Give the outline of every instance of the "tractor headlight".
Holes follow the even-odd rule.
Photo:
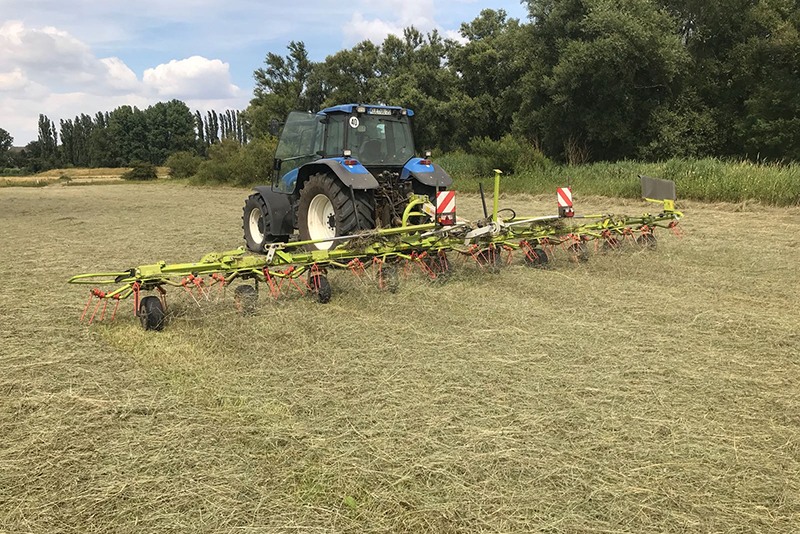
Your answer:
[[[358,113],[362,114],[366,112],[366,108],[362,106],[360,106],[356,108],[357,113]]]
[[[346,149],[344,150],[343,151],[343,156],[346,158],[348,158],[352,156],[352,154],[351,150],[347,149]]]

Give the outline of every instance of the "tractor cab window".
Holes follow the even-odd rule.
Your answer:
[[[280,160],[275,177],[275,186],[279,190],[291,194],[294,190],[297,172],[292,172],[303,165],[317,158],[316,152],[321,144],[321,138],[322,126],[315,114],[306,112],[290,112],[281,134],[275,154],[275,159]]]
[[[277,148],[276,153],[276,157],[282,160],[309,155],[314,153],[315,135],[317,122],[314,114],[303,112],[291,112],[283,128]]]
[[[332,114],[328,116],[327,132],[325,138],[325,154],[329,157],[338,157],[342,156],[344,147],[344,130],[345,116],[341,114]]]
[[[348,145],[354,156],[364,165],[404,165],[414,154],[414,146],[408,119],[401,117],[362,114],[349,121]]]

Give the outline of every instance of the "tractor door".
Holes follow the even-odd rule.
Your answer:
[[[298,169],[307,163],[320,158],[319,154],[322,150],[324,126],[320,121],[324,118],[308,112],[291,112],[283,128],[275,154],[273,189],[289,194],[294,192]]]

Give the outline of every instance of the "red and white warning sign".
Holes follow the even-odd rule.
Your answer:
[[[571,188],[557,188],[558,206],[561,207],[573,207]]]
[[[436,206],[436,219],[440,224],[451,225],[455,223],[456,217],[456,212],[455,191],[437,191]]]

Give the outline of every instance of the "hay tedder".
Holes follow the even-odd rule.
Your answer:
[[[522,217],[511,210],[498,208],[501,172],[496,170],[492,208],[488,210],[482,188],[483,217],[471,222],[456,216],[455,192],[448,189],[453,180],[425,154],[425,159],[415,157],[408,120],[411,110],[381,106],[348,105],[332,108],[316,114],[289,115],[279,142],[273,185],[258,188],[245,204],[243,219],[246,247],[219,253],[209,253],[198,262],[173,264],[161,262],[112,273],[83,274],[72,277],[68,283],[114,287],[109,292],[94,287],[79,319],[88,323],[115,319],[121,300],[133,297],[133,312],[146,330],[161,330],[167,321],[166,289],[172,287],[187,295],[199,306],[223,298],[232,284],[236,310],[246,315],[256,311],[262,286],[274,300],[292,293],[307,295],[324,304],[332,298],[329,276],[335,269],[375,283],[380,290],[397,292],[400,280],[416,272],[432,280],[447,280],[457,257],[472,262],[482,271],[495,272],[514,262],[516,253],[528,267],[547,268],[559,251],[573,261],[587,261],[591,250],[610,251],[627,247],[656,248],[656,228],[669,229],[678,236],[681,213],[675,210],[675,183],[641,176],[644,199],[660,204],[660,212],[637,217],[575,214],[570,187],[557,189],[558,213],[546,216]]]

